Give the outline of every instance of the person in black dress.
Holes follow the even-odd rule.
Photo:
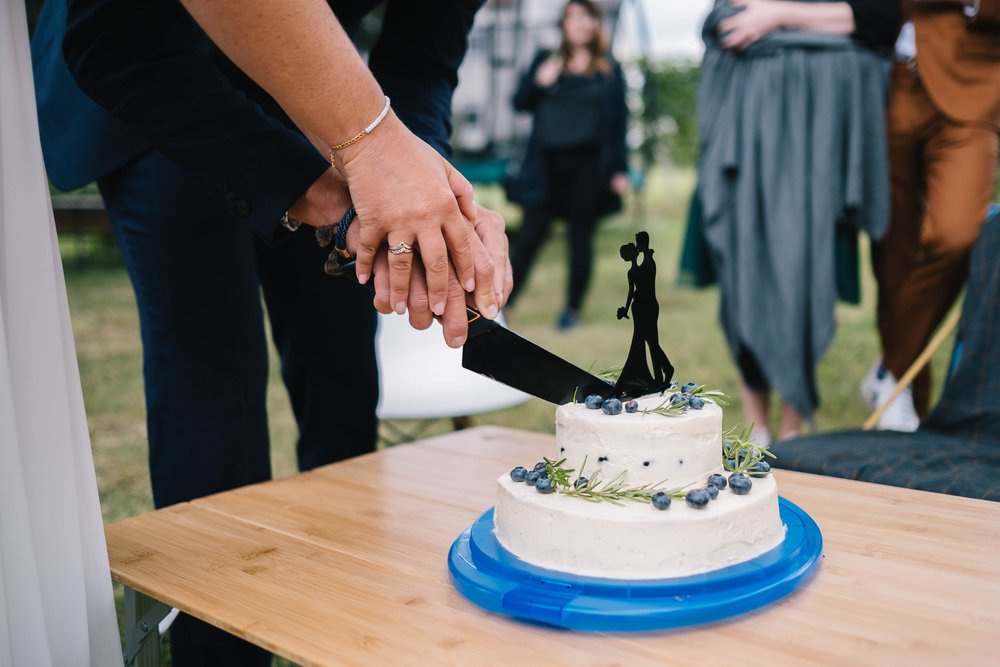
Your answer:
[[[527,278],[538,251],[547,238],[554,218],[566,219],[570,248],[570,265],[566,304],[556,326],[563,331],[576,325],[590,277],[593,259],[592,241],[598,217],[621,209],[621,195],[628,190],[626,133],[627,115],[624,78],[620,69],[608,54],[598,6],[590,0],[569,0],[562,13],[562,43],[556,51],[540,51],[523,77],[514,98],[514,108],[534,114],[533,128],[522,167],[509,186],[509,198],[525,207],[522,225],[511,254],[514,287],[508,303],[513,302]]]

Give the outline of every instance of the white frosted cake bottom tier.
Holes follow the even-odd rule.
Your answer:
[[[577,575],[628,580],[675,578],[714,570],[747,561],[779,545],[786,534],[779,515],[777,489],[773,476],[753,479],[753,487],[748,494],[739,497],[727,487],[703,509],[692,509],[682,500],[675,500],[667,510],[658,510],[648,503],[628,502],[624,505],[589,502],[557,493],[541,494],[529,485],[512,481],[508,474],[499,478],[494,530],[499,544],[522,560],[544,568]]]

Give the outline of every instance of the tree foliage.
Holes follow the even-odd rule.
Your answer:
[[[646,129],[641,150],[643,159],[650,162],[668,160],[680,166],[691,166],[696,163],[698,154],[697,93],[700,77],[700,64],[689,61],[642,62],[646,77],[643,98],[642,121]]]

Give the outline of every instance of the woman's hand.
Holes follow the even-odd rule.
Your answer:
[[[466,343],[468,332],[468,313],[466,306],[468,296],[459,283],[454,269],[449,264],[448,293],[444,312],[439,318],[446,344],[453,348],[460,348]],[[410,325],[422,331],[430,326],[436,315],[431,311],[425,272],[423,266],[417,262],[411,271],[407,307]],[[375,271],[373,280],[375,284],[376,294],[373,304],[378,312],[388,315],[394,311],[385,295],[389,292],[388,265],[387,252],[381,249],[375,258],[374,267]]]
[[[442,316],[449,296],[448,273],[449,260],[454,267],[460,286],[469,292],[475,292],[476,303],[488,310],[488,304],[497,304],[493,288],[494,270],[486,253],[479,252],[475,244],[480,243],[474,232],[476,210],[470,183],[429,146],[410,132],[391,112],[373,133],[336,155],[338,166],[344,175],[358,216],[357,275],[361,283],[368,281],[376,253],[383,244],[412,246],[415,251],[388,255],[389,293],[393,310],[400,314],[406,310],[412,267],[417,259],[424,267],[432,312]]]
[[[613,174],[610,185],[610,189],[616,194],[620,196],[624,195],[629,191],[631,183],[629,177],[625,172]]]
[[[481,241],[481,251],[488,253],[495,268],[494,288],[500,296],[495,308],[502,308],[512,288],[511,270],[507,252],[508,244],[502,217],[492,210],[480,206],[474,230]],[[448,295],[445,311],[440,318],[446,343],[452,347],[460,347],[466,342],[468,317],[465,304],[475,305],[473,298],[462,290],[453,268],[449,267]],[[420,262],[416,262],[412,268],[408,296],[407,309],[411,326],[418,329],[427,329],[436,315],[431,311],[425,272]],[[383,247],[377,254],[374,263],[375,308],[384,315],[394,311],[389,297],[388,258],[387,250]],[[499,311],[485,311],[479,307],[481,313],[491,319],[495,318]],[[349,246],[352,240],[353,227],[348,237]]]
[[[739,50],[745,49],[771,33],[782,28],[786,5],[791,3],[775,0],[730,0],[730,4],[734,7],[743,7],[742,11],[720,22],[719,29],[723,36],[722,43],[723,48]]]
[[[557,80],[563,68],[562,60],[555,56],[551,56],[539,65],[534,78],[535,82],[539,87],[546,88],[554,84]]]

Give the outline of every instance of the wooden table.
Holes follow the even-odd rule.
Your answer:
[[[819,524],[826,542],[818,574],[799,591],[775,604],[733,620],[685,630],[639,634],[589,634],[552,630],[485,613],[462,597],[450,584],[445,557],[454,538],[494,502],[496,477],[518,463],[527,465],[553,450],[553,437],[494,427],[481,427],[384,451],[289,478],[236,490],[110,524],[106,531],[113,578],[129,588],[187,612],[303,665],[511,665],[515,664],[618,665],[715,664],[720,665],[797,664],[997,665],[1000,659],[1000,504],[996,503],[782,471],[776,473],[782,495],[806,510]]]

